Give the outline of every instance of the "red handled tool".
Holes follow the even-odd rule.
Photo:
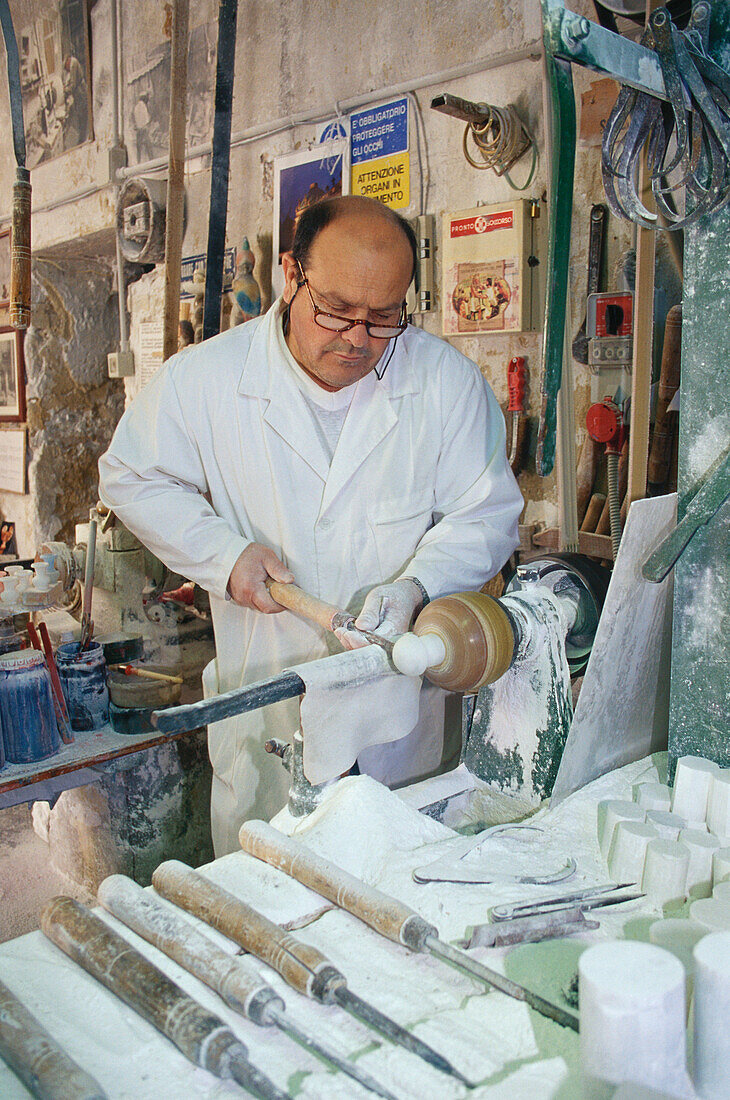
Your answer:
[[[526,387],[526,370],[524,357],[516,356],[511,359],[508,366],[508,389],[509,397],[508,412],[512,412],[512,427],[509,463],[515,476],[521,471],[527,423],[524,413],[524,402]]]
[[[64,743],[71,744],[74,740],[69,724],[68,715],[58,672],[54,657],[49,635],[45,623],[39,623],[38,630],[43,638],[42,643],[33,623],[29,621],[27,631],[33,648],[44,654],[50,674],[55,716],[60,736]]]

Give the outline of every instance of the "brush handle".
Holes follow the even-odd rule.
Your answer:
[[[273,600],[293,612],[316,623],[325,629],[331,631],[354,617],[338,608],[310,595],[293,583],[282,583],[269,578],[265,583]],[[336,622],[335,616],[339,617]]]
[[[4,984],[0,981],[0,1056],[27,1087],[31,1095],[49,1100],[106,1100],[107,1095],[95,1080],[73,1061],[36,1019]]]
[[[429,924],[418,914],[403,903],[384,894],[330,862],[317,855],[293,838],[285,836],[263,821],[245,822],[239,833],[239,842],[246,852],[277,868],[357,917],[386,938],[417,951],[423,950],[425,939],[429,936],[438,937],[437,929]]]
[[[258,1023],[265,1023],[266,1006],[284,1011],[284,1002],[256,971],[237,956],[231,956],[169,906],[165,906],[152,894],[124,875],[115,874],[108,877],[100,885],[97,895],[101,904],[120,921],[218,993],[230,1007]]]
[[[185,864],[175,860],[162,863],[153,874],[153,886],[160,895],[173,902],[207,923],[277,971],[296,991],[318,1000],[323,1000],[323,987],[336,977],[342,978],[326,957],[315,948],[303,943],[226,890],[200,875]]]
[[[242,1046],[220,1018],[204,1008],[91,911],[70,897],[56,897],[48,903],[41,915],[41,927],[46,936],[79,965],[165,1035],[193,1063],[221,1077],[226,1075],[231,1049]]]

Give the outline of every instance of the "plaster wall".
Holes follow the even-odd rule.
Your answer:
[[[437,240],[444,215],[453,210],[518,198],[504,177],[469,167],[461,152],[462,124],[429,108],[431,98],[440,91],[499,105],[514,103],[540,152],[535,175],[523,196],[540,198],[544,225],[547,221],[545,128],[543,114],[540,8],[533,0],[500,0],[486,7],[475,0],[458,0],[448,5],[429,0],[415,9],[401,1],[377,9],[367,0],[315,0],[305,5],[276,0],[244,0],[238,7],[227,244],[237,247],[246,234],[255,253],[264,309],[270,304],[274,157],[315,145],[316,124],[289,125],[280,121],[304,113],[324,119],[338,116],[340,104],[362,95],[377,103],[387,88],[425,83],[410,98],[411,206],[402,213],[411,218],[424,211],[437,215]],[[110,0],[96,0],[90,12],[94,139],[33,170],[34,253],[72,250],[90,241],[108,255],[113,247],[114,189],[109,180],[108,152],[113,140]],[[169,25],[164,6],[147,0],[119,0],[120,126],[132,166],[140,150],[134,115],[134,102],[145,88],[154,93],[169,64]],[[452,342],[478,363],[506,408],[506,367],[513,354],[525,355],[529,371],[528,412],[532,412],[530,450],[534,454],[541,336],[537,333],[452,337]],[[571,249],[572,330],[580,327],[584,306],[588,216],[591,203],[602,200],[598,143],[590,138],[579,142]],[[211,0],[191,5],[190,26],[199,50],[190,75],[188,100],[189,142],[211,133],[217,5]],[[208,155],[188,161],[186,180],[188,220],[183,255],[206,252],[210,178]],[[128,296],[132,348],[137,350],[139,323],[161,313],[163,287],[159,269],[132,287]],[[556,522],[556,480],[537,478],[531,456],[520,483],[529,502],[528,519]],[[580,445],[589,393],[588,369],[574,363],[577,441]],[[611,218],[608,236],[609,265],[630,242],[630,230]],[[29,511],[12,500],[28,553],[36,530]],[[8,205],[14,169],[7,158],[0,167],[0,207]],[[483,59],[485,71],[447,80],[436,75]],[[277,130],[243,143],[236,136],[268,121]],[[416,320],[431,332],[441,332],[438,292],[435,311]],[[574,74],[579,102],[596,77],[576,69]],[[514,182],[523,184],[530,168],[528,155],[513,170]],[[493,66],[495,60],[526,49],[532,58]],[[92,470],[83,475],[88,498],[96,494]],[[589,0],[575,0],[571,7],[592,16]],[[7,91],[0,86],[0,118],[7,115]],[[156,138],[165,119],[158,102]],[[133,379],[125,385],[128,398],[139,388]],[[208,73],[209,87],[200,88],[200,72]],[[440,279],[439,253],[436,249],[436,287]],[[109,316],[110,338],[115,341],[114,318]]]

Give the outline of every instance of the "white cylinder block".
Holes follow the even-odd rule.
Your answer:
[[[727,1023],[730,1018],[730,932],[720,932],[706,936],[695,946],[694,1039],[694,1084],[698,1095],[704,1100],[727,1100],[730,1095],[730,1028]]]

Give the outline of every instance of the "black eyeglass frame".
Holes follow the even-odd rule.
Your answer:
[[[323,310],[315,304],[309,282],[298,260],[297,264],[301,277],[297,284],[298,287],[305,286],[309,296],[313,311],[313,321],[326,332],[343,333],[359,325],[364,325],[369,336],[375,339],[389,340],[398,338],[406,329],[408,325],[405,299],[401,305],[401,319],[397,325],[386,325],[362,319],[349,319]],[[343,323],[343,327],[335,329],[323,324],[318,320],[319,316],[327,317]],[[380,336],[372,329],[387,329],[389,334]]]

